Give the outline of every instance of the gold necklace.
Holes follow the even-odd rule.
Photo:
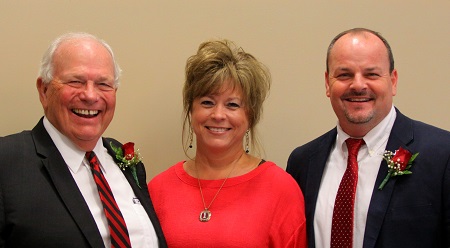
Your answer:
[[[216,193],[211,201],[207,207],[206,205],[203,194],[201,185],[198,174],[198,170],[196,165],[195,163],[195,168],[196,174],[201,196],[204,208],[205,209],[201,211],[199,216],[199,220],[202,222],[208,222],[211,218],[211,212],[209,209],[216,198],[223,187],[225,183],[235,168],[237,163],[236,162],[232,169],[222,183],[219,189]]]

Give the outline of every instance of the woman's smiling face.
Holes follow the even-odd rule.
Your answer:
[[[191,114],[193,131],[196,135],[197,141],[197,148],[202,149],[218,151],[226,151],[230,149],[243,149],[243,138],[249,126],[248,117],[245,105],[240,89],[231,87],[232,83],[224,83],[220,90],[216,93],[212,93],[208,95],[194,99]]]

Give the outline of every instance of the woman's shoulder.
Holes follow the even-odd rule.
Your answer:
[[[272,180],[280,184],[287,185],[294,185],[298,186],[296,182],[292,177],[290,174],[289,174],[282,168],[275,163],[271,161],[266,161],[259,166],[261,166],[265,167],[265,174],[267,178],[267,179]]]
[[[177,173],[175,172],[181,168],[182,170],[183,163],[186,161],[180,161],[173,165],[164,171],[156,175],[155,177],[151,179],[148,185],[149,187],[163,183],[169,178],[173,177],[173,175]]]
[[[270,185],[270,188],[266,188],[274,195],[276,195],[281,199],[287,200],[293,202],[297,199],[299,204],[302,204],[303,200],[303,194],[299,186],[292,176],[285,171],[285,170],[274,163],[275,162],[267,161],[259,166],[266,167],[259,180],[262,185]]]
[[[282,177],[289,176],[289,174],[285,172],[285,170],[279,166],[274,162],[269,160],[263,160],[263,161],[260,165],[260,167],[262,167],[274,174],[282,176]]]

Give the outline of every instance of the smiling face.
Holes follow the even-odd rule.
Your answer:
[[[329,72],[325,72],[326,88],[326,94],[330,99],[333,109],[337,116],[341,127],[348,134],[354,137],[362,137],[384,119],[390,111],[396,91],[397,79],[397,71],[394,69],[391,74],[389,71],[389,61],[386,47],[380,39],[371,33],[365,32],[356,34],[350,33],[345,35],[338,39],[330,52],[329,59]]]
[[[197,138],[197,151],[218,152],[236,152],[243,151],[243,138],[247,129],[249,128],[248,116],[246,111],[245,104],[242,99],[242,94],[240,90],[232,88],[229,83],[224,83],[220,90],[215,94],[211,94],[194,99],[191,112],[192,126]]]
[[[114,67],[111,55],[100,43],[91,39],[77,39],[63,42],[56,50],[53,59],[53,80],[46,85],[39,77],[37,83],[40,99],[46,116],[50,122],[55,127],[81,149],[87,151],[92,150],[98,140],[104,132],[113,118],[116,100],[116,89],[114,86]]]

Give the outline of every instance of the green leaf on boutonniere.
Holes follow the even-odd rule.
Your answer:
[[[135,151],[134,150],[134,143],[130,142],[126,143],[120,147],[115,147],[111,141],[110,145],[115,154],[116,158],[118,162],[117,163],[120,169],[124,170],[129,167],[133,177],[139,188],[141,188],[139,181],[137,177],[137,172],[136,165],[141,162],[141,158],[139,153],[139,149]]]
[[[407,150],[401,147],[394,152],[388,151],[384,151],[383,158],[386,162],[388,166],[388,173],[378,188],[381,191],[385,185],[391,177],[411,174],[413,172],[409,171],[415,159],[419,154],[419,153],[412,154]]]

